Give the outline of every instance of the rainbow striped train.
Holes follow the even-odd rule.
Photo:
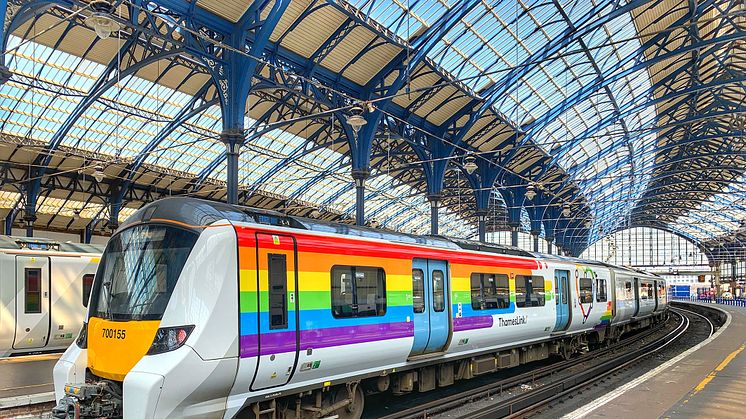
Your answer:
[[[422,237],[297,218],[259,210],[187,198],[170,198],[147,205],[128,219],[108,243],[95,278],[85,327],[55,367],[56,417],[123,415],[128,418],[199,417],[360,417],[366,394],[389,391],[396,394],[429,390],[482,374],[555,355],[567,357],[619,338],[625,332],[661,321],[667,314],[666,288],[663,279],[633,270],[568,258],[527,253],[518,249],[435,237]]]

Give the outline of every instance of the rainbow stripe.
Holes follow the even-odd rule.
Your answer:
[[[449,260],[451,272],[451,300],[454,315],[453,324],[454,331],[470,330],[492,327],[494,315],[515,312],[514,286],[511,280],[511,303],[508,309],[474,311],[471,306],[469,273],[480,271],[500,273],[530,274],[536,267],[536,261],[476,254],[395,244],[381,244],[364,240],[319,236],[303,233],[288,236],[247,227],[237,226],[239,261],[240,354],[242,358],[319,348],[414,337],[412,297],[412,258]],[[334,318],[331,309],[331,286],[330,273],[333,265],[383,267],[386,274],[386,312],[382,316],[354,318]],[[288,328],[270,331],[267,302],[268,282],[267,262],[269,253],[286,255],[289,278],[297,271],[298,289],[293,285],[288,288]],[[456,317],[460,302],[461,315]]]

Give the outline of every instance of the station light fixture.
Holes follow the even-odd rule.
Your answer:
[[[102,182],[105,177],[105,175],[103,167],[101,164],[97,164],[94,166],[94,170],[92,175],[96,182]]]
[[[346,117],[346,121],[354,131],[355,135],[357,135],[359,131],[363,126],[367,124],[366,119],[362,116],[364,111],[361,106],[355,105],[350,110],[350,115]]]
[[[473,174],[478,168],[478,166],[476,162],[476,158],[474,155],[470,154],[464,157],[464,168],[468,174]]]
[[[90,7],[93,12],[90,16],[85,19],[85,24],[94,30],[100,39],[108,39],[113,32],[117,32],[120,28],[120,26],[113,18],[114,7],[110,1],[104,0],[95,0],[90,3]]]
[[[378,221],[376,220],[371,220],[369,224],[370,224],[370,227],[375,229],[379,227],[380,225]]]
[[[74,208],[72,217],[74,221],[76,221],[80,220],[81,216],[80,217],[81,210],[79,209],[75,209]]]
[[[320,218],[321,214],[321,213],[319,210],[315,209],[310,213],[310,217],[316,219],[316,218]]]
[[[571,215],[571,211],[570,206],[569,204],[564,204],[563,207],[562,214],[564,217],[568,217]]]
[[[532,183],[527,186],[527,187],[525,195],[526,199],[531,200],[533,200],[536,196],[536,189],[533,183]]]
[[[588,219],[584,222],[584,226],[589,229],[591,228],[593,223],[592,224],[592,220]]]

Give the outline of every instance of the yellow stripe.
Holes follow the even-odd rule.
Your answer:
[[[692,395],[693,395],[704,389],[706,385],[712,381],[715,377],[717,373],[721,371],[741,352],[746,348],[746,345],[741,345],[738,349],[729,354],[715,369],[711,372],[696,386]]]
[[[300,291],[330,291],[331,287],[331,278],[329,272],[299,272],[299,287]],[[398,275],[386,274],[386,289],[390,291],[412,291],[412,278],[408,275]],[[240,270],[240,291],[245,292],[253,292],[257,291],[256,282],[256,270]],[[268,287],[267,270],[260,270],[260,287],[259,291],[267,291]],[[289,291],[293,291],[294,284],[289,280]]]

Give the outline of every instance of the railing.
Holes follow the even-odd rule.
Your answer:
[[[718,304],[734,306],[742,307],[746,307],[746,299],[742,298],[722,298],[716,297],[710,298],[688,297],[671,297],[671,300],[676,301],[685,301],[705,303]]]

